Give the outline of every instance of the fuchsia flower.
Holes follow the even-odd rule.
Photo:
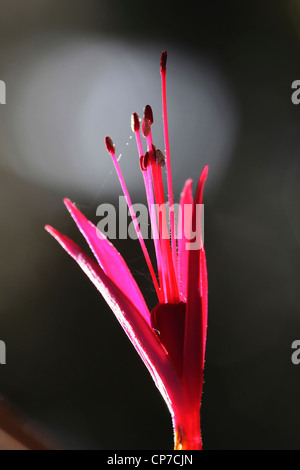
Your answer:
[[[158,278],[157,278],[144,242],[119,165],[115,155],[115,146],[110,138],[106,136],[106,146],[115,166],[146,261],[150,271],[158,299],[158,305],[150,312],[139,288],[124,260],[107,238],[67,199],[64,201],[75,222],[88,243],[96,259],[92,259],[74,242],[50,226],[46,226],[46,230],[59,242],[66,251],[79,265],[103,296],[112,310],[145,364],[168,407],[172,417],[174,429],[175,449],[202,449],[200,425],[200,409],[203,381],[203,375],[207,322],[207,276],[205,250],[202,242],[194,249],[189,249],[188,244],[193,233],[201,237],[201,229],[197,212],[202,203],[203,189],[208,170],[207,165],[201,174],[194,199],[192,193],[192,180],[186,181],[180,200],[181,215],[176,232],[174,212],[169,210],[170,226],[170,237],[167,221],[162,173],[162,168],[166,162],[169,207],[173,207],[173,194],[167,116],[166,87],[166,63],[167,55],[164,50],[161,60],[162,96],[164,133],[166,156],[153,145],[151,130],[153,119],[151,107],[146,105],[142,126],[142,132],[147,141],[147,153],[143,151],[140,133],[140,121],[136,112],[132,116],[132,128],[135,135],[140,158],[140,164],[144,180],[154,241]],[[153,208],[155,203],[164,208],[160,213],[159,220]]]

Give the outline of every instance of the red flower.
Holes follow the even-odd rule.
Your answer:
[[[116,157],[114,144],[110,138],[106,138],[106,147],[113,160],[147,264],[149,268],[158,299],[158,305],[150,312],[138,286],[121,255],[108,240],[68,199],[64,201],[75,222],[87,241],[96,259],[92,259],[73,241],[50,226],[45,226],[47,230],[77,262],[106,300],[148,369],[156,385],[160,391],[169,409],[173,420],[175,444],[175,449],[202,449],[200,415],[207,322],[207,277],[205,253],[201,235],[201,228],[198,214],[202,204],[202,193],[208,170],[207,165],[201,173],[194,200],[192,194],[192,180],[187,181],[182,192],[180,202],[180,214],[176,237],[174,212],[170,210],[170,237],[168,228],[161,168],[166,162],[169,203],[169,207],[173,207],[173,196],[167,116],[166,89],[166,51],[161,58],[162,96],[164,131],[166,156],[153,145],[151,131],[153,120],[151,107],[146,105],[142,126],[143,135],[147,140],[147,152],[144,154],[140,134],[140,122],[136,112],[132,116],[132,129],[135,134],[140,158],[140,164],[144,180],[154,241],[158,275],[157,279],[137,221],[125,183]],[[155,203],[162,207],[158,221],[153,207]],[[190,248],[192,233],[199,242],[194,249]]]

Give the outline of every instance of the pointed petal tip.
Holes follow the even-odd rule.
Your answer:
[[[206,180],[208,175],[209,167],[207,164],[203,169],[199,179],[199,184],[198,182],[199,189],[200,187],[202,192],[204,185],[204,184]]]
[[[74,205],[70,199],[68,198],[64,198],[63,201],[65,205],[68,209],[74,206]]]
[[[193,180],[190,178],[186,180],[181,193],[180,196],[182,198],[184,197],[187,192],[187,191],[191,192],[192,184],[193,184]]]
[[[48,225],[45,225],[44,228],[50,235],[54,235],[52,234],[56,231],[55,230],[52,226]]]
[[[47,225],[44,227],[47,232],[53,237],[56,239],[57,239],[63,235],[57,230],[53,227],[49,225]]]
[[[193,183],[193,179],[190,178],[186,180],[184,187],[190,187]]]
[[[66,236],[61,233],[53,227],[49,225],[47,225],[46,224],[45,229],[61,246],[63,246],[64,249],[70,253],[66,248],[66,241],[68,240]],[[71,244],[74,243],[70,240],[69,240]]]
[[[205,165],[202,172],[201,176],[205,179],[207,178],[208,173],[209,169],[209,165]]]
[[[82,215],[76,205],[70,199],[66,198],[64,198],[63,201],[67,209],[72,217],[75,221],[76,223],[76,214],[80,213]]]

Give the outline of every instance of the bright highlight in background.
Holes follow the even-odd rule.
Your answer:
[[[16,60],[10,64],[10,94],[5,117],[5,135],[1,136],[6,146],[6,163],[19,174],[33,182],[57,189],[62,187],[67,195],[73,191],[86,193],[94,196],[113,193],[119,187],[103,144],[103,135],[111,135],[116,143],[117,155],[122,154],[121,165],[128,185],[134,185],[136,193],[143,190],[143,183],[138,171],[138,165],[132,165],[132,159],[137,158],[130,128],[130,114],[135,111],[142,114],[141,103],[151,104],[154,112],[153,134],[158,145],[163,148],[160,90],[160,77],[155,64],[163,46],[152,44],[140,48],[128,43],[90,38],[45,37],[38,42],[30,43],[24,46],[22,62]],[[167,45],[172,60],[169,67],[168,93],[171,148],[172,158],[180,176],[174,183],[175,199],[179,197],[181,181],[194,173],[198,173],[204,162],[209,162],[212,174],[211,181],[216,182],[223,173],[233,148],[237,125],[237,121],[233,99],[220,72],[210,63],[182,50]],[[189,166],[185,165],[188,157]]]

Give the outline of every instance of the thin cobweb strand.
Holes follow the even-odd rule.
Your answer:
[[[161,298],[161,293],[153,267],[141,232],[136,216],[135,212],[132,206],[132,204],[122,173],[118,162],[114,153],[112,153],[111,156],[118,176],[130,213],[141,247],[148,267],[151,275],[156,292],[159,299]]]

